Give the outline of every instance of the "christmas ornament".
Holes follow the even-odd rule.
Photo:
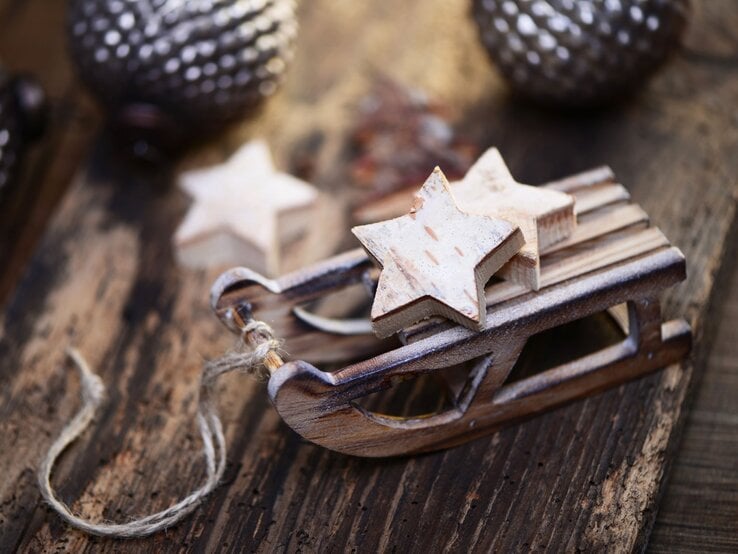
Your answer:
[[[484,317],[484,287],[492,274],[520,250],[524,243],[523,236],[517,226],[500,219],[465,213],[457,206],[445,177],[437,167],[416,195],[408,214],[392,220],[356,227],[352,230],[372,258],[382,269],[378,282],[371,314],[375,333],[381,337],[386,337],[432,314],[440,315],[476,329],[482,329],[487,321]]]
[[[242,117],[274,92],[292,55],[292,46],[297,28],[293,0],[141,0],[134,2],[119,0],[72,0],[69,7],[68,30],[72,54],[82,79],[107,110],[117,134],[130,143],[137,155],[154,157],[153,147],[169,153]]]
[[[469,317],[460,326],[451,312],[407,325],[391,341],[372,335],[369,316],[361,326],[350,311],[345,317],[314,317],[309,309],[354,285],[363,285],[368,304],[390,298],[392,288],[406,300],[392,309],[408,311],[426,296],[445,299],[462,285],[472,290],[484,276],[478,274],[480,258],[496,253],[496,245],[511,246],[506,259],[522,244],[510,239],[516,226],[481,216],[464,216],[453,202],[453,189],[438,170],[431,175],[403,220],[357,229],[357,234],[384,268],[380,273],[364,249],[353,250],[277,279],[269,279],[248,268],[235,268],[218,277],[211,290],[211,306],[227,327],[239,335],[239,349],[205,365],[200,383],[198,418],[208,470],[203,485],[168,509],[121,524],[93,523],[75,515],[54,494],[49,480],[57,457],[87,428],[104,396],[102,384],[76,352],[70,352],[81,374],[84,403],[53,445],[40,468],[40,483],[43,496],[68,522],[91,533],[113,536],[143,536],[171,526],[190,512],[222,479],[226,465],[226,440],[214,399],[217,377],[234,370],[268,379],[268,394],[282,419],[303,437],[321,446],[352,455],[375,457],[405,455],[451,447],[561,405],[642,376],[682,359],[690,350],[691,330],[685,320],[662,321],[658,296],[665,289],[685,279],[685,258],[631,201],[608,168],[600,168],[542,186],[544,190],[562,192],[573,197],[578,222],[566,239],[554,225],[549,235],[539,219],[537,238],[540,251],[540,290],[532,291],[518,283],[492,278],[480,298],[469,291],[470,304],[448,306],[460,313],[482,301],[479,326]],[[620,342],[536,374],[510,378],[525,343],[536,334],[603,312],[609,314],[624,336]],[[451,402],[430,413],[398,415],[368,408],[364,400],[399,383],[426,375],[437,378]],[[494,188],[480,176],[464,186],[479,186],[479,196]],[[349,364],[326,372],[312,364],[327,360]],[[516,195],[518,190],[507,181],[500,194]],[[407,245],[395,241],[398,230],[407,238]],[[448,271],[439,271],[431,258],[436,258]],[[496,164],[492,180],[499,178],[501,166]],[[404,294],[410,285],[413,298]]]
[[[174,235],[177,258],[184,266],[196,268],[244,264],[268,275],[276,274],[284,268],[286,252],[292,252],[298,260],[307,263],[308,255],[325,255],[334,247],[337,240],[324,223],[339,218],[326,204],[326,200],[313,186],[290,175],[278,172],[274,167],[268,146],[262,141],[254,141],[244,145],[223,164],[203,169],[188,171],[180,177],[180,187],[195,201]],[[320,234],[321,247],[305,248],[305,240]]]
[[[18,172],[22,158],[28,145],[42,133],[45,123],[47,110],[45,96],[43,90],[37,82],[32,78],[25,76],[14,77],[0,68],[0,198],[17,177]]]
[[[431,98],[421,90],[404,86],[385,76],[378,75],[372,92],[361,99],[358,107],[359,117],[351,136],[355,156],[351,164],[351,181],[358,186],[353,217],[357,222],[368,223],[384,219],[387,213],[372,209],[380,205],[394,205],[397,215],[405,212],[408,200],[416,191],[418,183],[427,177],[428,169],[437,165],[442,166],[448,179],[453,180],[462,177],[478,154],[478,146],[459,134],[452,126],[452,109]]]
[[[481,39],[494,62],[516,91],[541,102],[574,106],[592,105],[614,99],[639,86],[659,67],[678,44],[688,18],[689,0],[473,0],[473,14],[479,27]]]

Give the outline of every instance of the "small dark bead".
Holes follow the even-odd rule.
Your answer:
[[[0,199],[16,179],[24,153],[30,142],[39,137],[43,132],[47,118],[46,98],[42,88],[34,79],[28,76],[12,76],[0,68]]]

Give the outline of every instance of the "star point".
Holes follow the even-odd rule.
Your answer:
[[[450,185],[460,208],[465,212],[502,218],[519,226],[525,238],[525,244],[518,254],[500,271],[502,276],[536,290],[540,289],[540,251],[569,236],[576,226],[573,197],[562,192],[522,184],[515,181],[497,148],[489,148],[477,161],[462,180]]]
[[[278,172],[274,167],[268,146],[262,141],[253,141],[242,146],[230,158],[220,165],[186,172],[180,178],[180,187],[195,200],[175,233],[174,240],[180,262],[189,267],[205,267],[217,265],[248,265],[253,269],[271,275],[279,271],[281,247],[299,237],[307,228],[318,194],[314,187],[290,175]]]
[[[485,306],[483,289],[492,274],[516,253],[523,243],[522,235],[516,226],[500,219],[463,213],[457,206],[447,180],[440,169],[436,168],[415,196],[408,214],[389,220],[357,227],[352,230],[369,254],[382,268],[372,309],[372,317],[375,333],[381,337],[388,336],[404,327],[431,315],[440,315],[472,328],[481,329],[486,322]]]

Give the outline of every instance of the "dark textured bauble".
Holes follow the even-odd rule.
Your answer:
[[[146,139],[151,137],[160,141],[196,140],[198,133],[214,131],[243,116],[274,91],[291,56],[297,27],[294,0],[70,0],[68,26],[72,56],[82,79],[105,107],[114,125]]]
[[[473,0],[473,13],[479,27],[481,38],[492,59],[516,91],[542,102],[575,106],[586,106],[613,100],[641,85],[658,67],[678,44],[686,24],[689,10],[689,0]]]
[[[29,143],[40,134],[43,129],[46,116],[45,96],[40,86],[30,77],[15,77],[0,69],[0,199],[16,179],[23,155]]]

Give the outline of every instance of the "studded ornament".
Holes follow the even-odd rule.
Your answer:
[[[638,87],[659,67],[678,44],[688,18],[689,0],[473,0],[473,14],[479,26],[481,39],[494,62],[516,91],[543,103],[582,106],[598,104],[613,100]]]
[[[72,0],[69,5],[68,26],[72,54],[82,79],[105,107],[117,136],[129,144],[137,155],[145,157],[174,151],[245,116],[276,90],[291,55],[297,30],[294,0]]]

